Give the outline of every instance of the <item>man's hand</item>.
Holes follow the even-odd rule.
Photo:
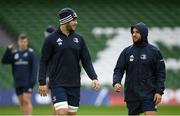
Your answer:
[[[162,98],[162,97],[159,93],[155,93],[154,97],[154,101],[156,105],[160,103]]]
[[[39,94],[42,96],[47,96],[48,90],[47,85],[40,85],[38,89]]]
[[[13,43],[7,46],[9,47],[7,48],[11,49],[15,46],[14,45]]]
[[[119,92],[121,91],[121,84],[118,83],[114,85],[114,91]]]
[[[95,79],[96,80],[92,80],[92,86],[95,90],[99,90],[100,86],[99,81]]]

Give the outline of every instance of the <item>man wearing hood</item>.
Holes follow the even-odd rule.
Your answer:
[[[145,24],[141,22],[136,24],[131,27],[131,32],[133,41],[133,45],[130,46],[124,49],[120,55],[114,70],[113,79],[113,85],[114,89],[117,93],[121,91],[121,81],[123,77],[124,72],[126,73],[125,82],[125,100],[127,104],[128,112],[129,115],[140,115],[138,114],[143,113],[146,115],[155,115],[157,110],[157,106],[155,106],[161,102],[163,92],[165,88],[164,84],[166,72],[165,69],[165,64],[159,49],[152,45],[148,43],[148,29]]]

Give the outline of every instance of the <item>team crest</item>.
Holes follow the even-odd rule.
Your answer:
[[[28,53],[26,52],[22,55],[25,57],[29,56],[28,55]]]
[[[78,38],[73,38],[73,40],[75,43],[79,43],[79,42]]]
[[[19,59],[19,54],[17,52],[14,56],[14,59]]]
[[[147,55],[145,54],[141,54],[140,59],[145,60],[147,59]]]

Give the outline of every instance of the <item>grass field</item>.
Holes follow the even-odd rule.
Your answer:
[[[125,106],[102,106],[98,107],[94,106],[80,106],[80,107],[78,111],[78,115],[127,115],[127,110]],[[180,106],[159,106],[158,109],[158,115],[180,115]],[[18,106],[0,106],[0,115],[19,115],[21,114]],[[33,115],[51,115],[51,106],[34,106],[33,109]]]

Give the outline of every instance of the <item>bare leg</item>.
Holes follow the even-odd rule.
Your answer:
[[[154,111],[146,111],[144,112],[145,116],[155,116],[156,114],[156,112]]]
[[[20,102],[20,108],[22,112],[23,115],[31,115],[32,113],[32,105],[31,100],[32,94],[30,93],[24,93],[20,95],[18,95],[18,98]]]
[[[68,115],[75,116],[76,116],[76,112],[68,112]]]
[[[67,108],[64,108],[56,110],[56,115],[61,116],[67,116],[68,114],[68,109]]]
[[[52,115],[55,116],[56,116],[56,111],[53,105],[52,106]]]

